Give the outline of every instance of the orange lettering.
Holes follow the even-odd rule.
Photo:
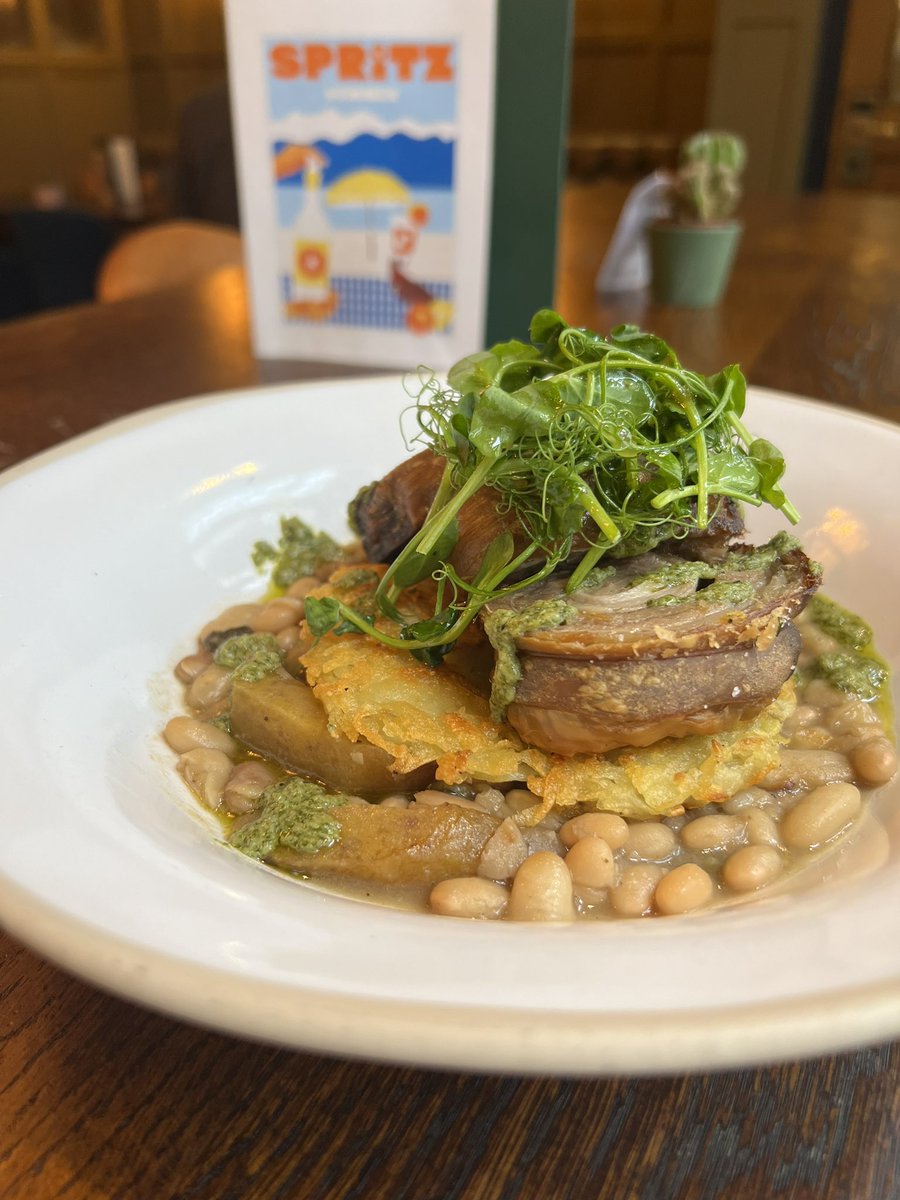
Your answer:
[[[413,69],[419,58],[419,47],[412,45],[406,45],[398,44],[391,47],[390,57],[396,68],[397,80],[406,82],[413,80]]]
[[[274,77],[281,79],[289,79],[297,77],[301,71],[297,53],[297,47],[287,43],[282,43],[271,48],[270,55],[271,70]]]
[[[427,65],[425,77],[425,82],[446,81],[453,81],[452,46],[446,44],[442,45],[437,44],[424,46],[424,54]]]
[[[340,44],[338,48],[338,75],[343,80],[365,80],[365,53],[362,46],[350,44]]]
[[[317,80],[324,69],[331,64],[333,56],[332,51],[327,45],[311,43],[306,46],[306,75],[311,80]]]

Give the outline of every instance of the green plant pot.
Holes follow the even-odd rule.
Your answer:
[[[712,226],[692,226],[663,223],[650,226],[649,233],[652,273],[652,294],[658,303],[691,308],[706,308],[716,305],[724,292],[742,231],[741,223],[735,221]]]

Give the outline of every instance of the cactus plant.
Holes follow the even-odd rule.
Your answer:
[[[694,134],[682,144],[679,155],[679,164],[671,184],[671,194],[674,220],[687,223],[707,225],[726,220],[734,211],[741,197],[741,175],[746,162],[746,149],[743,140],[737,135],[726,132],[705,131]]]

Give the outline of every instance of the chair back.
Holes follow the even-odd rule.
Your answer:
[[[161,290],[224,267],[243,265],[241,236],[234,230],[209,223],[189,220],[177,220],[151,226],[128,235],[118,242],[104,261],[97,280],[96,295],[101,302],[112,302]]]

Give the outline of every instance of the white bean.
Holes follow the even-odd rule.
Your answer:
[[[286,594],[288,597],[300,600],[304,600],[312,591],[321,586],[321,581],[314,576],[305,576],[297,580],[288,587]]]
[[[547,851],[540,851],[526,858],[515,875],[510,894],[508,914],[511,919],[526,921],[571,921],[575,915],[572,877],[566,865],[558,855]]]
[[[579,815],[566,821],[559,830],[561,840],[566,847],[571,847],[579,840],[587,837],[602,838],[613,851],[622,848],[628,840],[629,830],[627,822],[620,816],[610,813],[591,812]]]
[[[262,605],[258,603],[246,603],[232,606],[226,609],[202,628],[199,635],[201,644],[209,634],[245,627],[252,627],[252,622],[262,610]]]
[[[487,811],[484,807],[474,800],[447,793],[434,789],[427,789],[414,794],[414,801],[424,806],[437,807],[444,804],[450,804],[460,807],[483,812]]]
[[[783,731],[787,734],[791,734],[802,728],[815,724],[819,721],[821,714],[819,708],[812,704],[798,704],[794,711],[787,717],[783,724]]]
[[[275,635],[276,642],[280,650],[285,654],[292,650],[298,644],[300,633],[299,628],[295,625],[288,625],[278,631]]]
[[[760,809],[752,808],[746,808],[741,814],[746,834],[747,842],[751,845],[759,845],[780,846],[780,841],[777,823],[770,814]]]
[[[618,915],[628,917],[638,917],[649,911],[656,886],[665,873],[662,868],[654,864],[639,863],[625,867],[617,885],[610,889],[609,898],[611,906]]]
[[[815,788],[783,816],[780,827],[783,840],[791,849],[812,849],[840,833],[858,814],[861,804],[860,792],[854,785],[845,783],[834,783]]]
[[[898,765],[897,751],[886,737],[876,737],[857,746],[850,753],[850,760],[855,776],[865,783],[875,786],[886,783],[895,775]]]
[[[505,887],[492,881],[476,877],[462,877],[442,881],[433,888],[429,897],[429,904],[433,911],[441,915],[473,919],[499,919],[508,907],[509,895]]]
[[[880,725],[878,716],[870,705],[852,697],[827,711],[827,726],[833,735],[849,734],[854,735],[857,741],[861,741],[872,733],[872,727]]]
[[[235,741],[228,732],[216,726],[198,719],[184,715],[174,717],[166,724],[163,735],[169,746],[180,754],[196,748],[208,748],[220,750],[233,757],[237,748]]]
[[[848,782],[853,777],[850,765],[844,754],[829,750],[783,749],[779,763],[761,782],[763,787],[772,791],[787,787],[806,790],[834,782]]]
[[[222,805],[230,814],[239,815],[253,810],[262,792],[275,781],[275,773],[264,763],[257,760],[249,760],[236,765],[228,779],[223,792]]]
[[[208,651],[203,650],[185,657],[181,659],[175,668],[175,675],[181,682],[190,683],[213,661],[212,656]]]
[[[379,801],[379,805],[383,807],[396,808],[406,809],[409,805],[409,798],[401,794],[392,794]]]
[[[759,787],[749,787],[736,793],[722,804],[723,812],[733,815],[749,807],[762,807],[771,802],[772,798],[770,793]]]
[[[213,663],[194,679],[187,691],[186,699],[190,707],[201,710],[209,708],[225,697],[229,691],[231,684],[231,672]]]
[[[570,872],[575,885],[597,891],[611,887],[615,883],[616,869],[612,849],[603,838],[591,836],[579,839],[569,850],[564,861]]]
[[[701,867],[692,863],[685,863],[664,875],[657,885],[654,894],[654,904],[658,912],[664,915],[677,915],[696,909],[709,902],[715,892],[712,877]]]
[[[628,839],[624,846],[626,857],[643,861],[662,861],[670,857],[676,850],[678,841],[677,834],[667,826],[658,821],[633,822],[629,827]]]
[[[791,750],[822,750],[826,749],[843,751],[843,747],[836,741],[828,730],[817,725],[798,729],[791,735],[789,746]]]
[[[734,852],[726,861],[722,869],[722,876],[725,883],[731,890],[738,892],[754,891],[766,886],[781,874],[784,865],[780,851],[769,845],[748,845]]]
[[[742,843],[745,836],[745,826],[739,817],[722,813],[698,817],[688,822],[681,831],[681,842],[688,850],[699,851],[728,850]]]
[[[220,750],[205,748],[197,748],[182,754],[178,762],[178,768],[192,789],[208,807],[215,809],[220,805],[224,789],[231,774],[233,765],[229,757]]]
[[[263,609],[251,619],[248,623],[255,632],[266,632],[274,634],[291,625],[296,625],[303,616],[303,605],[301,600],[285,596],[268,602]]]

